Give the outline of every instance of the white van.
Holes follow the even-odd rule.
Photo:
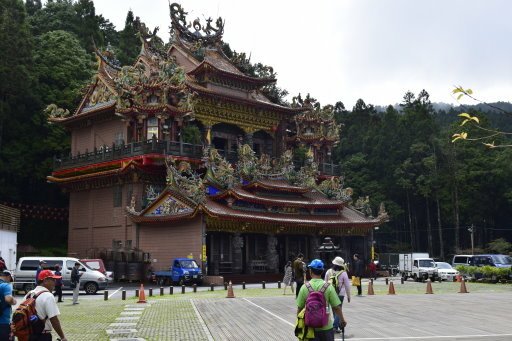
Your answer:
[[[36,284],[36,273],[41,259],[47,264],[43,264],[43,268],[54,271],[57,264],[61,267],[63,286],[63,290],[73,290],[70,288],[71,278],[71,271],[76,262],[80,263],[79,271],[83,273],[80,279],[80,290],[84,290],[88,294],[94,294],[99,290],[103,290],[107,288],[107,280],[104,274],[96,270],[92,269],[80,262],[77,258],[65,257],[21,257],[18,262],[15,273],[14,290],[22,290],[27,292],[33,289]]]

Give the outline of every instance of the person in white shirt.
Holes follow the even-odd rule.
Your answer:
[[[332,262],[333,266],[326,272],[325,277],[325,281],[328,282],[332,279],[330,278],[336,275],[338,287],[336,291],[341,302],[343,304],[344,299],[346,296],[349,303],[351,300],[350,286],[350,282],[346,270],[346,266],[343,258],[337,256]],[[339,319],[336,314],[333,323],[333,328],[336,333],[341,333]]]
[[[32,291],[28,293],[26,297],[30,295],[36,295],[41,292],[43,292],[36,298],[35,309],[40,320],[45,320],[45,326],[43,332],[40,334],[35,334],[31,335],[29,341],[52,341],[52,333],[53,328],[62,341],[67,341],[63,331],[58,317],[60,313],[52,293],[55,287],[56,279],[60,279],[61,276],[54,275],[52,271],[48,270],[42,270],[38,276],[39,285]]]

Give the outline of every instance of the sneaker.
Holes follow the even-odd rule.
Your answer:
[[[75,305],[80,303],[79,302],[74,302],[71,304]]]

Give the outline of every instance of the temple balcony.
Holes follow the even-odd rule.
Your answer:
[[[192,144],[175,141],[153,139],[149,140],[129,143],[124,145],[114,144],[109,146],[105,145],[95,149],[91,152],[79,153],[65,157],[54,157],[53,170],[56,171],[111,161],[149,154],[158,154],[166,156],[170,156],[181,157],[190,159],[200,161],[203,155],[203,145],[199,144]],[[318,168],[321,175],[332,176],[337,176],[341,175],[340,166],[336,164],[328,163],[319,163]],[[232,164],[238,162],[238,155],[236,151],[226,151],[218,149],[219,154]],[[298,169],[302,166],[302,161],[294,160],[295,167]]]

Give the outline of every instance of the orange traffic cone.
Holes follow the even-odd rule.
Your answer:
[[[233,290],[232,283],[233,282],[229,281],[228,288],[227,296],[225,297],[230,298],[235,298],[235,296]]]
[[[393,295],[397,294],[395,292],[393,281],[390,281],[389,284],[388,295]]]
[[[147,303],[145,295],[143,283],[142,285],[142,282],[140,287],[139,294],[139,301],[138,299],[137,303]]]
[[[371,281],[370,280],[368,287],[368,293],[366,294],[371,295],[375,295],[374,292],[373,286],[373,282]]]
[[[467,290],[464,278],[462,278],[461,281],[461,285],[459,293],[469,293],[469,291]]]
[[[427,280],[426,294],[434,294],[433,291],[432,287],[432,283],[430,279]]]

